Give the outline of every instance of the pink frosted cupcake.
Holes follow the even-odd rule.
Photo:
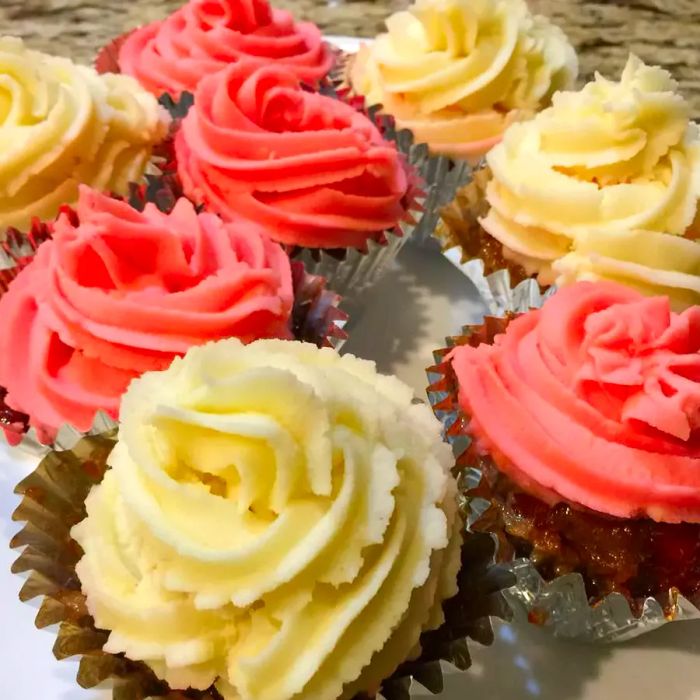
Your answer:
[[[25,413],[42,438],[50,441],[58,428],[67,423],[82,432],[89,429],[98,410],[116,419],[121,396],[133,379],[146,371],[165,369],[192,346],[233,336],[247,342],[262,338],[290,338],[302,336],[304,320],[293,313],[296,291],[302,288],[310,306],[316,291],[305,286],[282,249],[251,223],[226,223],[212,213],[197,214],[190,201],[180,200],[168,215],[149,203],[142,213],[124,203],[83,187],[76,211],[62,214],[54,224],[53,239],[40,246],[33,261],[21,270],[0,300],[0,314],[4,323],[0,346],[0,386],[7,390],[7,407]]]
[[[449,339],[451,347],[437,352],[428,395],[446,427],[446,437],[460,445],[458,467],[463,479],[481,483],[465,495],[489,500],[470,521],[474,530],[493,533],[499,542],[498,556],[516,573],[518,581],[507,597],[527,612],[531,621],[551,627],[558,636],[607,641],[632,637],[670,620],[697,615],[700,604],[700,306],[691,306],[679,314],[672,311],[668,296],[648,297],[612,281],[580,282],[560,289],[541,308],[501,318],[488,316],[482,325],[464,328],[462,335]]]
[[[330,47],[323,42],[319,28],[311,22],[296,22],[289,12],[272,8],[266,0],[191,0],[163,21],[151,23],[118,40],[104,50],[98,58],[98,68],[117,69],[138,79],[145,88],[157,96],[167,93],[177,98],[183,91],[194,92],[202,78],[243,59],[262,65],[281,64],[303,82],[314,83],[325,77],[333,65],[333,56]]]
[[[356,278],[350,285],[346,276],[349,250],[359,254],[353,260],[376,266],[375,256],[397,253],[406,227],[421,216],[420,210],[411,215],[417,177],[396,145],[383,137],[381,128],[351,104],[337,97],[306,91],[292,72],[277,65],[263,68],[242,61],[200,81],[194,103],[178,131],[175,142],[177,169],[187,197],[230,220],[247,220],[263,225],[273,238],[297,254],[303,249],[320,256],[320,250],[333,250],[330,262],[343,270],[321,269],[335,290],[345,294],[368,280]]]

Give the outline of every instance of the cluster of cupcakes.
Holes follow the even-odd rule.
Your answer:
[[[259,0],[191,0],[171,16],[122,36],[100,51],[92,68],[33,51],[14,38],[0,39],[0,72],[12,88],[0,100],[0,137],[5,145],[0,174],[0,424],[12,446],[33,437],[53,450],[17,490],[24,498],[16,516],[27,523],[12,545],[27,546],[15,569],[33,571],[22,596],[45,595],[40,621],[63,622],[58,642],[73,634],[82,654],[80,682],[89,687],[109,678],[135,698],[185,696],[213,700],[334,700],[371,695],[443,658],[465,667],[464,641],[477,615],[473,591],[491,592],[470,545],[494,537],[487,558],[527,563],[547,585],[574,574],[582,583],[582,605],[546,611],[557,622],[595,611],[614,593],[627,601],[626,630],[656,601],[664,617],[678,616],[680,598],[700,604],[700,243],[700,132],[669,73],[631,57],[618,83],[599,76],[576,92],[577,56],[563,32],[518,0],[422,0],[389,18],[386,32],[354,56],[342,56],[323,41],[319,29]],[[520,306],[465,329],[436,354],[428,394],[435,416],[400,380],[332,347],[343,336],[339,292],[359,299],[410,236],[429,232],[477,271],[548,290],[535,309]],[[467,175],[470,180],[440,213],[434,205]],[[614,636],[619,622],[608,617],[590,637]],[[64,427],[85,437],[71,449],[60,449]]]
[[[49,455],[17,489],[25,498],[15,516],[28,522],[12,546],[28,545],[14,569],[32,571],[21,596],[45,595],[38,623],[62,621],[55,653],[81,649],[80,684],[89,687],[111,677],[117,696],[221,698],[350,698],[410,677],[414,670],[442,658],[465,667],[464,641],[475,618],[469,562],[482,556],[463,549],[463,524],[450,449],[441,439],[439,422],[399,379],[379,375],[371,363],[335,352],[333,345],[344,337],[339,292],[358,298],[411,234],[437,214],[425,206],[426,190],[441,184],[440,162],[385,116],[370,112],[334,67],[340,60],[315,27],[261,2],[191,0],[167,19],[131,32],[101,49],[92,68],[36,52],[15,38],[0,39],[0,70],[11,88],[0,106],[0,135],[8,146],[0,173],[0,319],[0,425],[9,444],[19,449],[39,445]],[[39,551],[26,537],[37,528],[47,536]]]

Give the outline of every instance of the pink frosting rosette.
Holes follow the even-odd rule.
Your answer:
[[[163,369],[192,346],[234,336],[246,342],[261,338],[289,338],[293,300],[292,270],[285,252],[250,223],[226,223],[210,212],[197,214],[192,204],[182,198],[168,215],[149,203],[141,213],[127,204],[82,187],[76,212],[62,214],[54,224],[53,238],[40,246],[33,260],[21,270],[0,300],[0,312],[4,325],[0,345],[0,385],[7,390],[6,406],[27,414],[40,435],[48,440],[64,422],[81,431],[88,431],[98,409],[116,419],[120,398],[132,379],[146,371]]]
[[[179,175],[186,195],[228,219],[246,219],[262,224],[280,243],[311,248],[365,248],[368,240],[381,240],[385,231],[394,229],[405,216],[411,185],[407,163],[394,145],[384,139],[376,124],[349,104],[329,96],[304,90],[294,73],[278,65],[259,68],[240,62],[200,81],[194,103],[176,135],[175,148]]]
[[[315,83],[325,76],[333,66],[333,53],[323,41],[319,28],[311,22],[296,22],[288,11],[272,8],[266,0],[192,0],[163,21],[149,24],[132,32],[115,46],[119,70],[136,78],[148,90],[157,96],[167,93],[177,97],[184,91],[194,92],[201,79],[243,59],[260,66],[280,64],[304,82]]]
[[[613,282],[583,282],[561,289],[541,308],[514,319],[495,343],[456,347],[449,358],[458,382],[460,405],[470,421],[468,428],[482,450],[492,456],[498,467],[524,490],[553,505],[562,500],[611,516],[627,518],[647,517],[661,522],[700,522],[700,307],[694,306],[681,313],[672,313],[668,297],[647,297]]]

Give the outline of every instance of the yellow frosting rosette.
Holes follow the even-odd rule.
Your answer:
[[[553,106],[529,122],[512,126],[486,158],[492,174],[486,190],[489,211],[481,220],[482,227],[503,245],[505,257],[535,274],[542,285],[606,278],[624,282],[650,294],[668,294],[677,308],[700,302],[700,263],[698,203],[700,196],[700,128],[689,120],[689,104],[676,92],[677,84],[664,69],[648,66],[632,55],[618,83],[599,76],[580,91],[555,94]]]
[[[7,227],[27,228],[33,216],[43,219],[53,218],[62,204],[72,204],[77,200],[79,184],[84,183],[100,190],[126,195],[129,181],[139,181],[151,155],[152,147],[167,135],[169,118],[154,97],[142,89],[132,77],[120,75],[98,75],[93,69],[72,63],[69,59],[52,56],[28,49],[19,38],[0,37],[0,196],[0,238]]]
[[[85,553],[76,569],[97,627],[110,632],[105,651],[145,662],[173,688],[207,689],[213,683],[226,700],[335,700],[375,689],[401,662],[419,651],[419,634],[442,623],[441,602],[455,593],[461,540],[450,449],[441,441],[439,426],[425,405],[413,405],[410,389],[396,379],[379,375],[372,363],[299,342],[259,341],[245,346],[234,339],[195,348],[164,372],[149,373],[134,381],[124,399],[119,439],[109,458],[110,469],[86,499],[87,517],[71,531]]]
[[[395,13],[387,21],[387,33],[380,35],[372,45],[363,47],[352,64],[349,77],[354,90],[365,96],[369,104],[382,104],[385,110],[396,118],[398,125],[411,130],[417,141],[428,143],[434,153],[477,160],[500,140],[504,131],[511,123],[528,118],[549,104],[553,93],[572,86],[579,70],[575,51],[562,31],[543,17],[530,15],[524,0],[417,0],[408,10]]]

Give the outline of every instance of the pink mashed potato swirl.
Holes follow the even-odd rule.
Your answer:
[[[405,215],[405,200],[409,185],[407,166],[394,145],[384,140],[374,123],[351,106],[332,97],[305,91],[292,72],[277,66],[254,69],[241,62],[201,81],[194,102],[175,140],[178,170],[186,195],[228,219],[244,218],[260,223],[281,243],[317,248],[365,247],[368,239],[380,239],[384,231],[394,228]]]
[[[700,521],[700,307],[694,306],[679,314],[672,313],[667,297],[647,297],[612,282],[583,282],[561,289],[542,308],[515,319],[493,345],[455,348],[450,358],[458,380],[460,405],[471,420],[468,427],[480,447],[493,456],[500,469],[526,490],[552,503],[563,500],[617,517],[645,516],[665,522]]]
[[[167,369],[174,357],[184,354],[191,346],[234,336],[246,342],[261,338],[288,338],[293,295],[290,262],[281,248],[251,226],[226,224],[213,214],[197,214],[189,201],[181,199],[169,215],[148,204],[143,214],[124,203],[82,187],[75,217],[64,214],[56,221],[53,239],[40,247],[34,260],[19,274],[0,301],[0,315],[4,325],[0,345],[0,385],[8,390],[7,405],[30,416],[31,424],[47,437],[65,422],[84,432],[89,429],[98,409],[116,419],[121,397],[132,379],[146,371]]]
[[[266,0],[192,0],[165,20],[147,25],[131,33],[119,49],[119,64],[121,71],[134,77],[148,90],[158,97],[165,92],[178,97],[182,91],[193,92],[202,78],[244,58],[258,65],[281,64],[304,82],[316,82],[325,76],[332,67],[333,57],[317,26],[308,22],[296,23],[289,12],[271,8]]]

